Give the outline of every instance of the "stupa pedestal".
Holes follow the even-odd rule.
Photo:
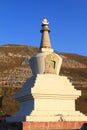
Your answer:
[[[61,67],[62,61],[61,57],[55,53],[51,47],[50,41],[48,33],[50,31],[48,27],[48,22],[45,17],[45,19],[42,22],[42,31],[41,29],[42,35],[41,42],[39,51],[37,54],[33,55],[31,59],[30,60],[30,64],[32,71],[33,75],[31,78],[27,79],[26,83],[23,86],[19,93],[15,95],[15,99],[19,101],[20,105],[20,111],[11,117],[9,117],[7,118],[7,122],[23,122],[24,126],[26,125],[28,127],[26,127],[22,130],[26,130],[30,128],[33,121],[33,128],[34,124],[38,130],[40,126],[39,125],[43,124],[44,128],[48,129],[46,128],[52,129],[52,124],[55,124],[55,128],[59,128],[59,125],[61,125],[61,122],[65,122],[66,126],[65,126],[68,130],[69,123],[70,121],[74,128],[78,125],[77,129],[78,128],[86,121],[87,121],[87,117],[83,114],[78,111],[75,110],[75,101],[80,95],[81,97],[81,92],[80,90],[76,90],[72,84],[67,77],[63,76],[60,76],[59,73]],[[62,124],[61,128],[64,129],[64,125]],[[81,123],[80,124],[80,125],[77,124]],[[37,122],[37,126],[36,124]]]
[[[83,121],[87,120],[87,117],[83,114],[78,111],[75,111],[75,100],[81,95],[81,91],[79,90],[77,91],[67,78],[68,77],[63,76],[59,76],[55,74],[36,74],[38,75],[34,76],[27,80],[27,81],[24,85],[19,94],[16,94],[15,98],[20,102],[20,111],[14,115],[10,118],[8,118],[8,121],[14,122],[19,121],[34,121],[38,122],[53,121],[53,122],[58,121]]]

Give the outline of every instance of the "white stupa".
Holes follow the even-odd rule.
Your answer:
[[[20,105],[20,111],[12,116],[13,117],[8,117],[7,120],[8,122],[30,121],[34,121],[38,122],[43,121],[43,122],[50,121],[86,121],[87,119],[87,117],[83,114],[78,111],[75,110],[75,100],[81,95],[81,91],[80,90],[76,90],[72,84],[66,76],[60,76],[59,73],[62,61],[61,57],[55,53],[51,46],[49,35],[50,30],[49,29],[48,24],[49,24],[46,18],[44,18],[42,22],[42,27],[41,31],[42,35],[40,47],[39,52],[31,57],[30,61],[30,65],[32,70],[33,75],[31,78],[27,79],[26,83],[23,86],[19,93],[15,95],[15,99],[19,101]]]

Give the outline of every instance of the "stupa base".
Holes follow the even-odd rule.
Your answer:
[[[29,115],[26,115],[26,117],[25,121],[30,121],[39,122],[43,121],[42,122],[48,121],[47,122],[53,121],[51,122],[60,121],[87,121],[87,116],[86,116],[82,113],[79,111],[57,111],[59,112],[55,111],[31,111],[33,112]]]
[[[10,117],[7,117],[6,120],[8,122],[20,122],[27,121],[32,122],[30,121],[35,122],[53,122],[68,121],[87,121],[87,116],[86,116],[82,113],[79,111],[57,111],[59,112],[55,111],[37,111],[33,110],[30,115],[27,114],[23,115],[23,113],[19,113],[19,112],[14,115]]]

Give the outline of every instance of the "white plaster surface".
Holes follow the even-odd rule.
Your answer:
[[[30,65],[32,70],[33,75],[40,74],[44,74],[45,70],[45,66],[46,64],[45,60],[46,56],[50,55],[54,56],[53,55],[58,59],[58,62],[56,66],[56,70],[55,74],[57,74],[58,76],[62,62],[62,58],[58,55],[52,51],[49,51],[52,49],[45,48],[47,49],[42,48],[41,52],[39,52],[31,57],[30,61]],[[50,72],[51,74],[51,71]]]
[[[75,89],[67,78],[67,77],[54,74],[38,74],[35,76],[31,77],[31,79],[28,79],[23,87],[19,93],[15,97],[20,103],[20,111],[11,117],[9,118],[8,116],[7,120],[8,122],[17,121],[63,121],[86,121],[87,119],[87,117],[78,111],[75,111],[75,99],[76,99],[81,95],[81,91]]]

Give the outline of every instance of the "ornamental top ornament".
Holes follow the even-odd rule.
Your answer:
[[[42,21],[42,27],[44,25],[48,25],[49,23],[47,19],[46,18],[45,16],[44,19]]]

